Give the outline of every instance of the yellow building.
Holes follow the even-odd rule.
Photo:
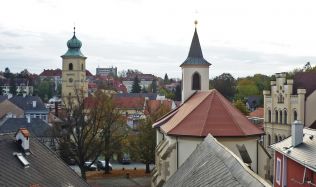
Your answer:
[[[86,80],[86,63],[85,61],[87,57],[86,57],[81,53],[80,49],[82,45],[81,41],[77,39],[76,34],[75,36],[75,31],[74,29],[74,34],[72,38],[67,42],[68,50],[65,54],[61,56],[62,60],[63,60],[62,69],[62,97],[64,100],[64,102],[67,97],[73,98],[77,95],[75,91],[82,91],[82,92],[85,97],[87,96],[88,84]]]

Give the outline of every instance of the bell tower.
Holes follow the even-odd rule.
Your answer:
[[[187,58],[180,66],[182,69],[182,103],[188,98],[196,91],[205,91],[209,90],[209,67],[211,64],[203,58],[203,56],[197,32],[197,21],[195,21],[195,29],[188,56]]]
[[[76,95],[76,91],[79,91],[84,94],[85,98],[87,95],[88,85],[86,79],[86,57],[81,53],[80,49],[82,45],[81,41],[76,37],[75,28],[74,29],[73,37],[67,42],[68,50],[65,54],[61,56],[62,60],[62,97],[65,101],[66,98],[74,98]]]

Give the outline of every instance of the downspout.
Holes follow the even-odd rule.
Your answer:
[[[259,141],[257,140],[256,148],[257,150],[257,155],[256,153],[257,161],[256,171],[257,171],[256,173],[258,174],[258,167],[259,164],[258,153],[259,155],[258,150],[258,145]]]
[[[178,162],[179,164],[178,158],[179,160],[179,158],[178,154],[179,156],[178,152],[179,154],[178,146],[179,142],[178,144],[178,137],[176,137],[176,155],[177,159],[176,157],[177,170],[179,166]]]

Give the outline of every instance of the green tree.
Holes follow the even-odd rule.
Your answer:
[[[140,81],[139,80],[137,76],[135,76],[132,87],[131,93],[140,93],[141,91]]]
[[[154,78],[151,85],[152,85],[152,93],[157,93],[157,82],[156,78]]]
[[[10,81],[10,86],[9,91],[14,97],[17,93],[17,89],[16,80],[13,78],[11,78]]]
[[[238,99],[239,100],[236,100],[233,104],[237,109],[245,115],[248,115],[249,113],[249,111],[247,109],[245,104],[242,100]]]
[[[181,101],[182,97],[181,88],[181,84],[180,84],[176,86],[175,95],[175,101]]]
[[[174,100],[175,98],[175,94],[171,92],[165,88],[161,87],[163,88],[160,88],[159,93],[160,95],[164,95],[166,98]]]
[[[238,79],[237,89],[238,95],[238,99],[243,99],[249,96],[257,95],[261,94],[259,92],[259,90],[256,84],[253,80],[245,79],[240,79],[239,81]]]
[[[164,77],[164,84],[168,84],[169,83],[169,79],[167,73],[166,73]]]
[[[220,92],[223,96],[230,100],[232,100],[236,92],[236,81],[234,77],[230,74],[228,73],[224,73],[216,77],[212,80],[210,80],[210,87],[215,89]]]

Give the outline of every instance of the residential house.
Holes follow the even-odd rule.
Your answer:
[[[13,103],[5,96],[0,96],[0,123],[6,118],[23,118],[24,116],[24,110],[19,107]]]
[[[21,78],[17,78],[13,80],[15,85],[16,85],[16,90],[17,94],[26,95],[32,95],[33,93],[33,81],[29,80],[30,79]],[[11,92],[10,94],[10,88],[12,85],[10,84],[14,83],[9,81],[11,80],[7,79],[0,79],[0,84],[3,90],[3,95],[5,95],[11,97],[13,96]]]
[[[1,173],[0,182],[0,186],[28,186],[37,187],[39,186],[56,187],[68,186],[85,187],[90,185],[85,181],[51,151],[48,149],[39,141],[25,128],[21,128],[15,133],[0,133],[0,163],[1,161],[0,168]]]
[[[243,187],[253,186],[256,187],[265,187],[271,185],[261,178],[245,165],[241,159],[226,147],[222,144],[215,138],[209,134],[197,148],[193,152],[188,158],[170,178],[164,185],[164,187],[169,187],[180,186],[184,187],[199,186],[220,186]],[[158,183],[157,186],[161,186]],[[152,177],[156,177],[155,175]]]
[[[316,186],[316,162],[315,158],[316,152],[316,138],[315,140],[316,133],[316,129],[305,128],[301,121],[295,121],[291,126],[292,132],[291,136],[270,146],[275,151],[274,158],[274,174],[273,187],[297,186],[306,187]]]
[[[257,109],[249,113],[249,115],[247,117],[252,123],[256,125],[263,130],[264,128],[263,129],[264,117],[264,108],[262,107],[257,107],[259,108],[255,108]]]
[[[43,119],[46,123],[48,120],[48,110],[45,106],[41,99],[37,96],[15,96],[11,98],[8,100],[23,110],[26,118],[28,115],[32,118],[38,118]]]
[[[157,133],[156,161],[153,175],[159,175],[151,180],[154,185],[161,184],[172,176],[204,139],[209,134],[213,135],[217,140],[240,158],[256,173],[266,179],[269,175],[269,162],[270,156],[258,141],[264,133],[264,132],[254,125],[237,109],[223,96],[216,90],[209,90],[209,64],[203,57],[199,40],[196,28],[195,30],[188,57],[181,65],[183,78],[182,105],[175,109],[155,123],[153,125]]]
[[[27,118],[7,118],[0,126],[0,133],[10,133],[18,131],[18,129],[23,128],[25,128],[29,130],[32,134],[35,137],[47,146],[53,150],[56,150],[56,139],[54,138],[53,129],[49,124],[41,119],[37,118],[30,119],[32,118],[29,117]]]
[[[98,68],[100,67],[96,68],[96,76],[107,76],[111,75],[112,76],[117,77],[117,67],[103,68]]]
[[[144,88],[148,88],[152,83],[153,79],[154,81],[155,76],[151,74],[131,73],[132,74],[127,74],[127,75],[123,80],[122,82],[127,89],[128,94],[129,93],[132,91],[132,87],[135,77],[137,77],[139,79],[140,83],[139,83],[142,89]]]

